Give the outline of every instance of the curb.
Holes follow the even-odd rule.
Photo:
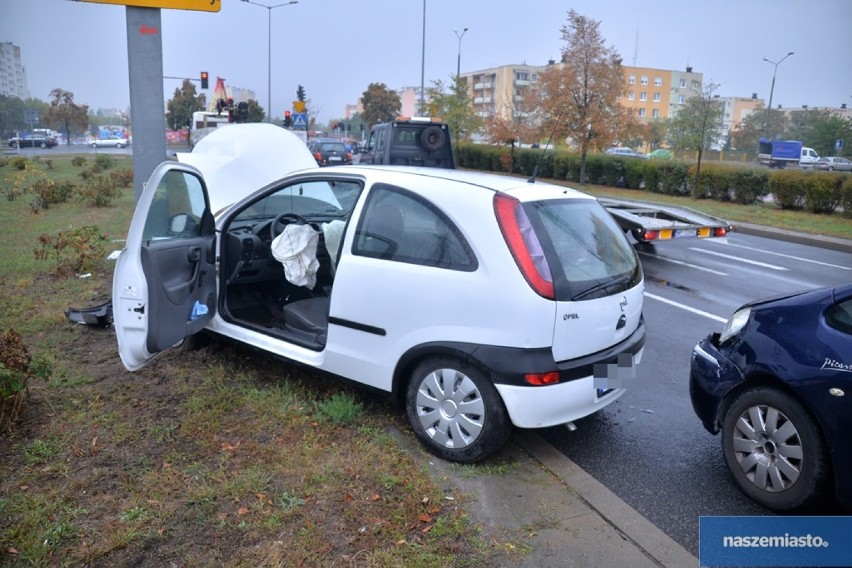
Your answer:
[[[822,235],[815,235],[790,231],[776,228],[744,223],[732,223],[734,227],[734,232],[778,240],[797,243],[841,252],[852,253],[852,240],[844,239]]]
[[[608,489],[532,431],[516,429],[515,439],[530,455],[580,496],[586,504],[627,539],[632,542],[646,555],[663,566],[698,566],[698,559]]]

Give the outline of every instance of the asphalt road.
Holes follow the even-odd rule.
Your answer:
[[[844,283],[852,281],[852,254],[743,234],[734,233],[725,240],[678,240],[638,249],[646,277],[645,315],[648,334],[643,360],[637,371],[638,385],[600,413],[576,422],[576,433],[560,427],[540,431],[545,439],[692,553],[698,553],[698,524],[700,515],[767,515],[773,513],[751,501],[737,489],[724,464],[719,437],[709,434],[694,415],[687,390],[691,351],[695,343],[713,331],[720,331],[729,315],[746,301],[800,290]]]

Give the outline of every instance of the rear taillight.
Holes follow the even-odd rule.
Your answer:
[[[527,382],[527,383],[533,386],[543,386],[557,384],[560,380],[559,372],[553,371],[552,372],[540,373],[528,373],[523,376]]]
[[[524,277],[536,293],[547,299],[555,299],[554,286],[550,269],[539,241],[519,201],[502,194],[496,194],[494,200],[495,214],[501,231],[513,257]]]
[[[323,160],[321,152],[316,152],[314,155],[315,159],[319,162],[323,162],[325,160]]]

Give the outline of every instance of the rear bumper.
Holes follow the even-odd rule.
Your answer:
[[[521,428],[541,428],[562,424],[585,417],[596,412],[616,400],[626,392],[634,367],[640,363],[644,349],[645,327],[643,320],[635,332],[627,339],[607,350],[577,360],[555,363],[561,378],[561,383],[545,386],[532,386],[514,381],[495,384],[513,424]]]
[[[517,428],[543,428],[567,423],[592,414],[613,402],[626,392],[626,388],[615,389],[599,397],[593,375],[565,383],[539,387],[523,387],[501,384],[495,385],[502,398],[512,422]],[[641,359],[641,350],[636,358]]]

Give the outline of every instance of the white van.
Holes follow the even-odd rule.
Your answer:
[[[802,147],[801,152],[800,163],[800,167],[804,169],[811,169],[815,167],[816,163],[820,158],[814,149],[807,147]]]

